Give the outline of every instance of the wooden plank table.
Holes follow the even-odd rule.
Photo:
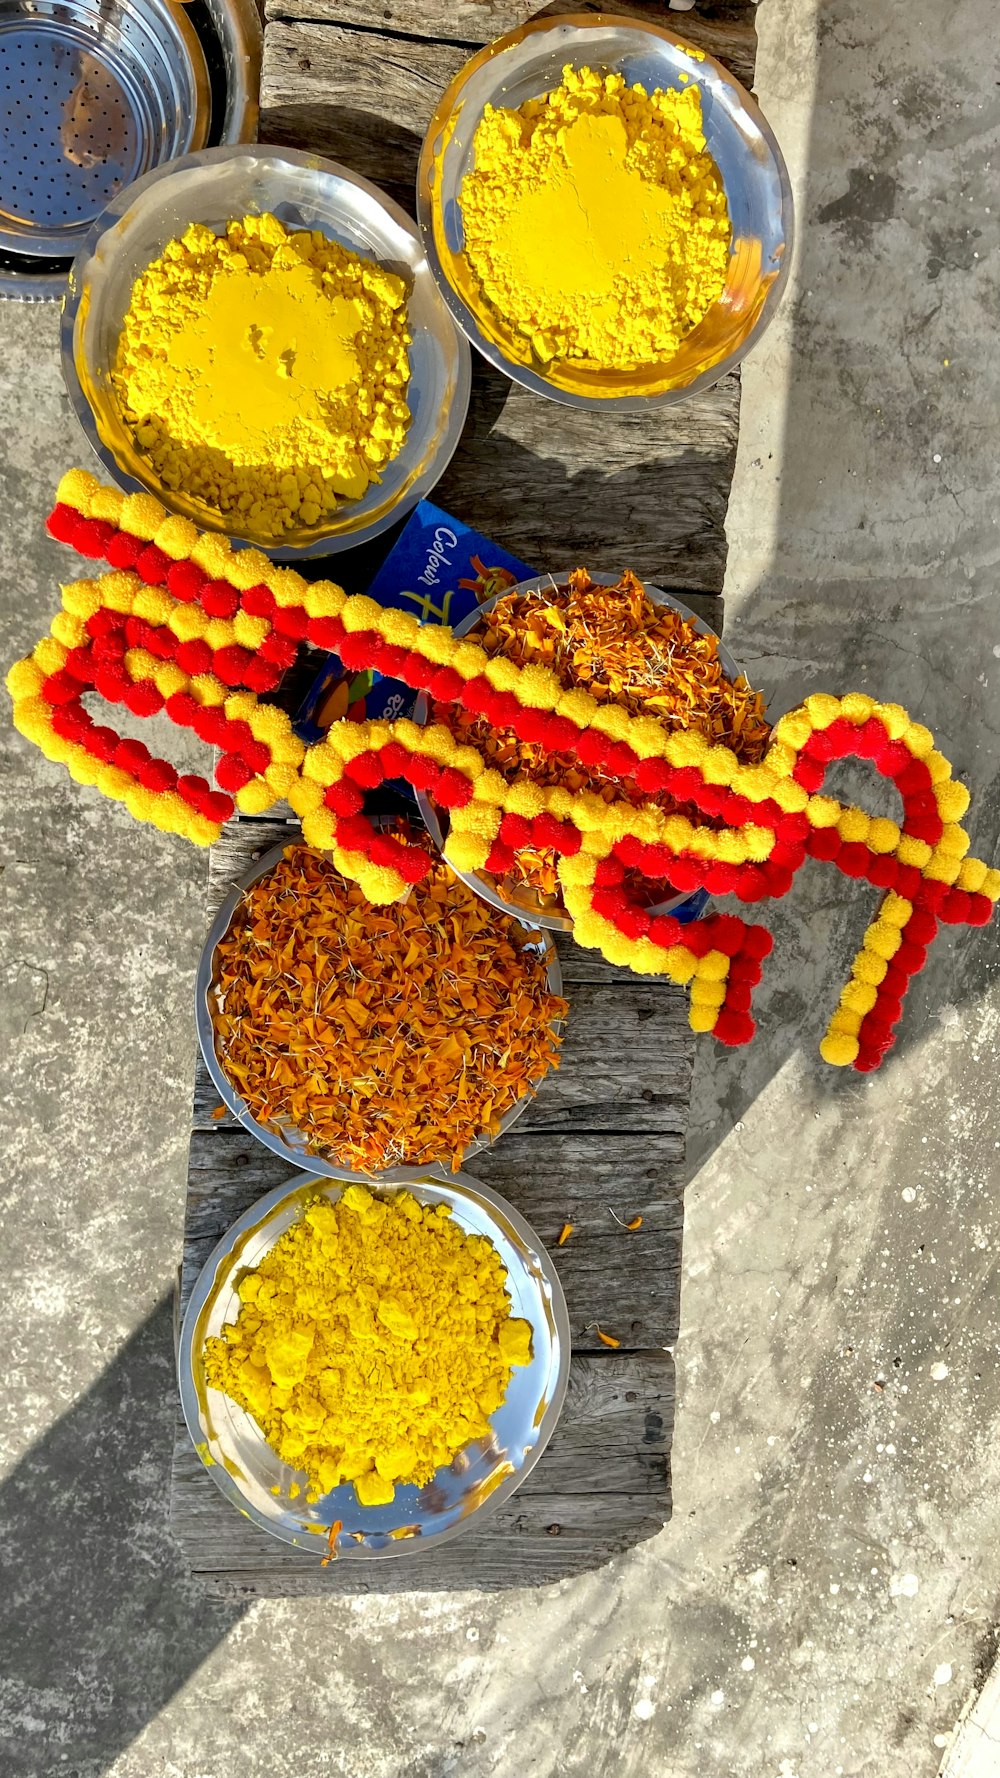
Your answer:
[[[510,1134],[469,1163],[469,1170],[508,1196],[551,1247],[566,1220],[576,1232],[556,1256],[572,1323],[573,1348],[567,1405],[549,1449],[519,1491],[477,1530],[439,1549],[392,1562],[331,1564],[284,1546],[236,1514],[205,1473],[179,1420],[171,1486],[172,1525],[194,1574],[211,1590],[234,1597],[511,1586],[549,1582],[593,1568],[658,1531],[670,1516],[669,1458],[675,1378],[669,1348],[678,1325],[684,1147],[692,1060],[685,996],[669,984],[636,978],[562,939],[559,948],[570,1011],[562,1063]],[[721,630],[726,508],[736,450],[739,390],[736,376],[674,407],[620,419],[558,407],[518,389],[477,359],[468,425],[435,499],[541,569],[627,564],[658,584],[673,588]],[[418,145],[441,90],[474,47],[525,20],[536,8],[505,0],[268,0],[261,113],[262,139],[321,150],[390,189],[411,212]],[[180,1302],[183,1309],[206,1255],[236,1217],[294,1171],[227,1118],[215,1120],[216,1095],[200,1062],[196,1080]],[[749,86],[755,46],[751,0],[703,0],[696,11],[676,13],[646,0],[600,9],[655,16],[724,60]],[[267,847],[298,832],[293,822],[240,819],[232,823],[211,855],[206,923],[233,880]],[[354,589],[371,564],[340,557],[329,568]],[[617,1352],[600,1345],[596,1324],[622,1340]],[[644,1220],[634,1234],[620,1226],[638,1215]]]

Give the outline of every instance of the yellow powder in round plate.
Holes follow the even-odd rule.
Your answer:
[[[405,1190],[384,1199],[352,1183],[335,1203],[316,1199],[238,1285],[241,1307],[236,1321],[205,1343],[205,1379],[253,1415],[269,1445],[284,1462],[307,1473],[310,1500],[349,1480],[363,1505],[391,1503],[396,1484],[425,1483],[464,1447],[487,1433],[489,1419],[503,1401],[513,1367],[531,1361],[531,1326],[511,1316],[505,1269],[490,1240],[461,1230],[446,1205],[422,1205]]]
[[[512,110],[487,106],[474,136],[474,165],[460,188],[466,259],[487,305],[526,343],[543,368],[557,360],[585,360],[598,369],[625,370],[668,360],[723,292],[731,235],[724,185],[705,144],[698,86],[653,91],[626,85],[622,75],[565,67],[561,86]]]
[[[244,525],[258,538],[279,538],[292,528],[314,526],[345,501],[359,499],[402,446],[410,416],[405,397],[409,373],[406,289],[402,279],[314,231],[288,232],[277,218],[268,214],[230,222],[223,235],[194,223],[150,264],[134,285],[111,377],[124,417],[163,486],[203,501],[233,529]]]

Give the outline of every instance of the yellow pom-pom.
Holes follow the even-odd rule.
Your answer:
[[[682,945],[674,945],[665,950],[666,972],[670,979],[682,985],[687,983],[695,973],[698,960],[691,951]]]
[[[850,1066],[857,1058],[860,1048],[857,1038],[843,1033],[827,1033],[820,1045],[820,1054],[828,1064],[838,1067]]]
[[[902,834],[896,849],[896,856],[902,864],[922,870],[926,867],[932,855],[932,848],[928,843],[908,834]]]
[[[866,930],[864,937],[865,949],[881,958],[889,960],[894,956],[902,941],[900,929],[879,917]]]
[[[138,576],[128,571],[108,571],[97,583],[103,607],[128,615],[134,611],[135,600],[144,584]]]
[[[712,749],[705,736],[695,730],[683,730],[670,736],[665,746],[665,754],[669,763],[678,767],[701,766]]]
[[[56,492],[56,503],[69,505],[86,516],[90,514],[91,503],[102,486],[91,472],[76,468],[66,472],[59,481]]]
[[[791,745],[777,740],[768,749],[765,759],[766,768],[780,778],[787,778],[791,776],[798,762],[798,753]]]
[[[349,597],[345,597],[338,611],[330,614],[339,615],[346,631],[350,633],[368,630],[379,630],[383,616],[383,608],[366,595],[356,595]]]
[[[271,631],[271,625],[265,617],[253,616],[243,611],[237,611],[232,621],[232,629],[236,643],[255,653]]]
[[[296,772],[294,780],[285,793],[294,812],[302,818],[323,806],[324,794],[324,786],[316,781],[303,777]]]
[[[934,750],[925,757],[924,762],[934,786],[942,784],[949,780],[951,776],[951,763],[939,752]]]
[[[949,823],[958,822],[967,811],[970,801],[970,794],[965,785],[958,781],[950,780],[935,786],[935,796],[938,812],[943,822]]]
[[[930,880],[942,882],[951,885],[955,883],[961,868],[961,858],[946,855],[941,849],[935,849],[930,860],[924,868],[923,875]]]
[[[61,586],[62,603],[65,610],[78,616],[85,621],[101,608],[102,602],[99,582],[93,579],[82,579],[77,581],[66,583]]]
[[[881,855],[894,852],[900,841],[900,829],[897,823],[886,817],[872,817],[867,835],[867,844],[873,852]]]
[[[959,887],[971,893],[977,893],[981,891],[987,875],[987,867],[983,861],[975,858],[966,858],[961,867],[957,881]]]
[[[70,773],[76,781],[86,786],[96,786],[103,761],[96,760],[83,746],[70,746],[66,754],[65,763]]]
[[[122,800],[126,792],[134,782],[130,774],[119,767],[109,764],[103,764],[97,776],[97,787],[103,795],[118,800]]]
[[[204,632],[204,640],[213,651],[231,646],[234,640],[234,629],[231,620],[215,617],[208,620]]]
[[[515,663],[500,656],[488,660],[485,670],[485,675],[490,684],[500,691],[515,692],[519,683],[520,669]]]
[[[263,577],[278,605],[284,608],[304,605],[308,585],[295,570],[273,567]]]
[[[718,1016],[718,1008],[713,1005],[703,1005],[696,1002],[692,997],[688,1015],[690,1028],[697,1033],[705,1034],[709,1033],[714,1029]]]
[[[198,541],[198,532],[194,523],[179,515],[170,514],[157,529],[154,540],[157,548],[174,561],[187,560]]]
[[[46,676],[40,666],[29,656],[13,663],[6,676],[5,682],[7,690],[14,701],[37,697]]]
[[[968,851],[971,843],[969,834],[958,823],[948,823],[943,828],[935,851],[942,856],[963,859]]]
[[[492,768],[488,768],[475,781],[473,795],[475,803],[500,807],[506,795],[506,784],[499,772]]]
[[[890,739],[897,740],[902,738],[910,726],[910,718],[908,712],[898,703],[876,704],[873,714],[882,722]]]
[[[459,810],[452,811],[451,826],[451,834],[461,833],[474,835],[486,842],[489,848],[495,838],[502,820],[502,811],[494,806],[478,803],[473,800]]]
[[[790,779],[778,779],[771,794],[778,805],[784,812],[797,813],[806,810],[810,800],[809,795],[802,785]]]
[[[833,1033],[856,1036],[860,1030],[861,1022],[861,1015],[849,1007],[841,1003],[833,1014],[828,1026],[828,1033]]]
[[[770,798],[780,780],[763,763],[755,766],[739,766],[733,780],[733,789],[755,803]]]
[[[265,771],[264,776],[276,799],[287,797],[294,786],[299,780],[300,775],[297,767],[289,764],[272,763]]]
[[[80,646],[86,641],[86,631],[83,621],[76,615],[64,609],[56,613],[50,626],[52,635],[68,649]]]
[[[196,603],[174,605],[167,614],[166,621],[171,630],[181,642],[205,638],[211,620],[207,613]]]
[[[363,867],[358,871],[356,880],[368,900],[374,905],[385,905],[398,901],[405,895],[408,886],[406,881],[400,873],[391,867],[374,865],[366,861]]]
[[[631,965],[634,942],[619,934],[612,927],[606,932],[600,947],[606,959],[612,964],[627,967]]]
[[[542,665],[530,664],[522,667],[516,693],[520,702],[533,708],[549,711],[554,711],[562,695],[562,687],[556,675]]]
[[[878,919],[894,927],[901,929],[906,926],[913,912],[913,904],[895,891],[891,890],[885,894],[878,912]]]
[[[699,980],[717,982],[725,982],[729,972],[730,964],[730,959],[727,954],[717,950],[711,950],[698,960],[696,973]]]
[[[233,555],[228,539],[214,533],[203,533],[192,550],[190,559],[211,578],[227,579]]]
[[[793,748],[798,752],[807,744],[813,731],[813,726],[802,706],[785,713],[774,726],[773,739]]]
[[[988,869],[980,887],[980,892],[987,897],[990,901],[995,902],[1000,898],[1000,870],[994,869]]]
[[[378,623],[379,631],[385,641],[395,647],[412,648],[421,626],[415,614],[405,611],[390,609],[383,611]]]
[[[133,682],[144,680],[152,680],[161,663],[146,649],[139,647],[126,650],[124,657],[125,668]]]
[[[702,774],[708,784],[727,786],[731,784],[739,765],[736,755],[727,747],[717,745],[709,748],[699,763]]]
[[[235,800],[240,811],[249,815],[261,814],[272,807],[277,798],[276,793],[265,779],[258,777],[252,779],[236,793]]]
[[[188,609],[178,607],[176,603],[163,589],[142,585],[135,590],[132,609],[135,615],[154,625],[168,625],[173,614],[179,609]]]
[[[164,661],[156,665],[151,676],[158,690],[165,699],[186,688],[189,676],[173,661]]]
[[[121,528],[133,535],[147,541],[151,541],[168,516],[162,504],[151,494],[142,493],[129,496],[123,501],[120,519]]]
[[[444,856],[456,871],[469,873],[483,870],[492,844],[475,834],[452,831],[449,834],[444,850]]]
[[[691,983],[689,992],[692,1006],[702,1006],[716,1008],[722,1005],[726,995],[726,983],[721,980],[707,980],[702,978],[699,973]]]
[[[334,582],[323,580],[306,587],[304,602],[310,618],[340,617],[349,601],[343,589]],[[370,623],[359,625],[355,623],[354,628],[377,628],[382,610],[372,600],[365,600],[364,608],[373,607],[380,617],[374,618]]]
[[[840,700],[827,693],[815,693],[807,697],[804,704],[804,709],[808,719],[814,729],[822,730],[830,726],[841,714]]]
[[[880,985],[887,973],[887,959],[865,950],[857,954],[851,971],[857,980],[875,986]]]
[[[748,856],[756,862],[761,862],[769,858],[776,840],[772,830],[748,824],[741,829]]]
[[[599,707],[591,695],[580,688],[576,687],[562,692],[555,708],[558,714],[577,724],[581,728],[589,727]]]
[[[218,706],[226,703],[227,689],[214,675],[207,673],[192,677],[189,689],[196,701],[204,706]]]
[[[593,883],[598,861],[591,855],[581,851],[572,856],[561,856],[558,861],[558,874],[560,882],[567,888],[588,886]]]
[[[706,831],[703,838],[713,843],[714,856],[724,863],[738,864],[744,863],[748,855],[746,845],[741,834],[733,830],[722,829],[717,833]],[[773,835],[768,835],[768,841],[773,845]],[[752,829],[755,834],[762,830]],[[769,854],[761,853],[762,858]]]
[[[52,707],[42,698],[35,696],[27,696],[17,700],[14,705],[12,718],[14,727],[28,739],[39,745],[44,738],[52,734]]]
[[[859,725],[867,721],[872,714],[875,708],[874,700],[866,694],[852,692],[845,695],[841,700],[841,715],[852,724]]]
[[[901,737],[908,750],[915,758],[924,758],[934,750],[934,738],[930,730],[922,724],[911,722],[908,728]]]
[[[506,807],[509,812],[530,819],[545,811],[545,796],[542,788],[534,784],[522,782],[511,786],[507,792]]]
[[[615,741],[627,744],[630,740],[631,718],[626,710],[616,704],[600,705],[593,715],[590,726]]]
[[[231,585],[239,592],[245,592],[258,585],[268,585],[273,570],[267,557],[259,550],[252,548],[237,548],[232,551],[227,564],[226,576]]]
[[[841,996],[841,1004],[864,1017],[875,1006],[878,996],[877,986],[858,980],[852,980],[843,990]]]
[[[862,810],[853,806],[844,809],[838,820],[837,829],[843,841],[851,843],[866,842],[870,826],[870,817]]]
[[[482,648],[469,639],[457,640],[451,663],[455,671],[466,679],[477,678],[484,674],[489,657]]]
[[[329,851],[333,849],[335,843],[336,821],[330,810],[321,807],[306,814],[303,819],[303,833],[309,844],[322,850]]]
[[[51,635],[40,639],[33,651],[32,658],[45,677],[61,670],[64,665],[68,650]]]
[[[204,847],[208,847],[217,841],[221,833],[223,824],[219,822],[214,822],[201,812],[191,810],[188,817],[184,835],[194,844]]]
[[[306,779],[314,781],[318,785],[324,787],[339,781],[343,771],[343,762],[338,752],[325,741],[311,746],[307,752],[301,769]]]

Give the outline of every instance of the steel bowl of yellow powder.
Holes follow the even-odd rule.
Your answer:
[[[346,1174],[324,1178],[300,1175],[253,1205],[227,1232],[195,1282],[183,1319],[179,1348],[180,1391],[186,1422],[199,1455],[225,1496],[263,1529],[322,1558],[365,1559],[402,1555],[449,1540],[506,1500],[537,1462],[559,1418],[568,1376],[570,1333],[565,1300],[551,1259],[519,1211],[472,1177],[417,1172],[391,1189]]]
[[[189,155],[135,183],[102,214],[73,266],[63,324],[63,363],[68,392],[99,454],[123,487],[150,489],[172,512],[290,560],[352,547],[380,533],[434,486],[457,444],[469,400],[469,352],[431,276],[415,225],[388,197],[344,168],[295,151],[247,145]]]
[[[445,93],[425,137],[418,176],[418,214],[432,267],[451,311],[467,335],[492,363],[535,392],[575,406],[607,405],[628,411],[681,399],[731,370],[762,333],[779,300],[790,256],[792,219],[790,187],[778,146],[756,104],[721,64],[656,25],[629,19],[596,20],[585,14],[533,21],[472,58]]]

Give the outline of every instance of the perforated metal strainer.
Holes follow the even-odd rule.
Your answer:
[[[61,295],[68,267],[89,227],[111,199],[145,172],[214,140],[239,140],[244,130],[225,92],[216,96],[215,129],[209,68],[194,17],[213,10],[202,6],[189,10],[168,0],[0,0],[0,294],[32,300]],[[217,58],[224,61],[223,86],[242,85],[245,111],[249,100],[243,66],[254,59],[238,38],[235,55],[213,18],[208,25]]]

